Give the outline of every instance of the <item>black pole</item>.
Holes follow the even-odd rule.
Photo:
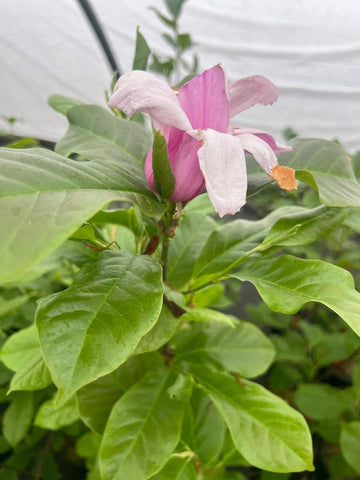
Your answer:
[[[78,1],[84,12],[96,35],[99,41],[109,63],[113,72],[118,72],[118,76],[122,75],[113,55],[108,42],[103,31],[99,22],[88,0],[78,0]]]

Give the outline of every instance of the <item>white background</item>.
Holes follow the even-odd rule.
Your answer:
[[[224,64],[230,80],[255,74],[265,75],[275,83],[280,93],[278,102],[270,107],[257,106],[236,118],[236,124],[268,130],[280,140],[281,131],[289,125],[302,136],[320,137],[329,139],[338,138],[351,152],[360,149],[360,2],[356,0],[187,0],[180,21],[182,31],[190,33],[197,44],[196,51],[200,56],[202,70],[218,63]],[[90,103],[105,104],[103,90],[109,86],[111,71],[93,33],[76,0],[0,0],[0,115],[15,116],[21,120],[14,127],[14,133],[52,140],[58,140],[66,130],[66,121],[46,104],[48,96],[54,93],[76,97]],[[150,46],[158,53],[165,55],[169,49],[160,36],[165,29],[148,7],[153,5],[165,12],[162,0],[90,0],[104,29],[119,65],[124,72],[131,69],[136,28],[139,25]],[[6,122],[0,120],[0,129],[8,129]]]

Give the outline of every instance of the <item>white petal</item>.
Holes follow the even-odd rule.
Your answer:
[[[114,92],[109,101],[109,105],[114,108],[124,111],[127,115],[131,116],[138,112],[148,113],[152,118],[156,125],[171,125],[182,130],[189,130],[192,128],[190,123],[178,100],[176,92],[169,87],[165,82],[154,75],[150,73],[142,71],[133,71],[126,74],[122,75],[115,85]]]
[[[241,140],[244,149],[251,154],[264,171],[269,175],[272,175],[272,169],[278,165],[276,156],[273,151],[270,147],[266,142],[255,135],[249,134],[242,134],[237,137]]]
[[[198,152],[199,164],[205,179],[206,188],[210,199],[220,217],[222,217],[227,214],[235,214],[246,202],[246,198],[247,182],[245,157],[241,141],[236,137],[209,129],[208,130],[198,131],[195,133],[204,142]]]

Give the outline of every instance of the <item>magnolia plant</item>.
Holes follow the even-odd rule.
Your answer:
[[[290,148],[277,144],[271,135],[258,130],[238,127],[230,124],[229,119],[246,109],[258,103],[265,105],[273,103],[277,98],[277,89],[267,78],[257,75],[227,84],[223,68],[218,65],[187,82],[179,91],[175,91],[164,82],[148,72],[134,71],[122,76],[117,83],[109,103],[111,107],[120,109],[130,116],[137,112],[149,113],[155,129],[160,131],[165,136],[172,176],[170,185],[167,177],[167,198],[174,202],[183,202],[191,200],[206,189],[210,199],[220,217],[238,212],[245,203],[247,186],[245,151],[249,152],[268,175],[276,180],[280,186],[288,190],[296,187],[294,171],[287,167],[279,166],[274,152],[288,151]],[[153,149],[150,149],[145,162],[145,172],[147,181],[155,192],[157,180],[153,167]]]
[[[335,324],[352,331],[354,346],[360,333],[360,296],[349,271],[322,260],[308,247],[341,227],[351,206],[352,216],[360,204],[360,190],[348,155],[338,143],[316,139],[295,139],[290,146],[280,145],[266,132],[229,124],[229,118],[258,103],[269,105],[277,99],[277,88],[267,79],[258,75],[227,83],[222,65],[217,65],[175,89],[153,74],[136,70],[120,77],[108,104],[123,114],[58,96],[50,97],[50,105],[68,118],[69,130],[55,146],[55,152],[40,148],[4,148],[0,149],[1,267],[0,315],[7,319],[2,326],[3,402],[10,401],[3,417],[2,453],[10,452],[0,472],[12,480],[23,469],[33,478],[54,478],[51,463],[65,445],[76,443],[77,455],[85,459],[88,480],[169,480],[241,480],[249,470],[258,479],[262,470],[281,474],[314,470],[310,428],[291,397],[284,399],[264,387],[270,366],[280,359],[281,347],[275,357],[274,342],[253,322],[228,313],[233,302],[247,303],[246,283],[251,282],[268,308],[264,316],[272,319],[270,310],[294,316],[307,302],[318,302],[336,313]],[[266,216],[246,220],[244,203],[270,195]],[[355,421],[345,424],[343,444],[350,444],[360,429]],[[140,112],[150,115],[154,129],[125,117]],[[29,445],[36,446],[40,456],[24,455]],[[349,463],[358,469],[356,455],[348,455]],[[279,198],[289,200],[284,206],[275,206]]]

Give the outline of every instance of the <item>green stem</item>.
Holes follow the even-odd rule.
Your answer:
[[[209,285],[217,282],[223,279],[226,274],[235,268],[241,265],[247,258],[255,253],[263,252],[274,246],[278,245],[282,241],[296,234],[300,227],[300,225],[294,225],[289,231],[280,234],[269,239],[265,239],[263,242],[244,254],[235,261],[226,267],[226,268],[210,277],[205,280],[201,281],[201,276],[199,282],[195,282],[191,288],[187,291],[183,293],[190,294],[195,292]]]
[[[174,217],[176,209],[176,204],[170,201],[167,202],[167,207],[161,219],[160,223],[160,227],[162,243],[161,263],[163,268],[163,280],[166,281],[167,277],[167,268],[169,248],[171,238],[174,236],[174,232],[177,225],[177,221]]]
[[[162,247],[161,262],[163,270],[163,281],[165,282],[167,279],[167,269],[168,257],[170,242],[170,237],[168,233],[164,233],[162,236]]]

